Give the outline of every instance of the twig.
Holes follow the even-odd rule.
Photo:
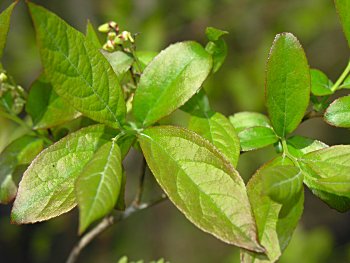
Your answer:
[[[324,116],[322,114],[313,110],[311,111],[306,114],[305,115],[302,120],[302,122],[303,122],[310,119]]]
[[[75,263],[77,260],[81,252],[88,244],[109,227],[116,223],[121,221],[127,218],[137,212],[151,207],[156,205],[167,199],[166,195],[164,193],[160,198],[150,202],[141,204],[138,206],[133,205],[135,204],[130,205],[120,216],[110,215],[106,217],[97,225],[82,237],[78,242],[73,248],[70,253],[66,263]]]

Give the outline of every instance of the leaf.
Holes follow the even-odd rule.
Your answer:
[[[10,22],[11,15],[14,8],[17,2],[14,2],[5,10],[1,13],[0,14],[0,59],[2,58],[3,52],[6,44],[7,36],[9,30]]]
[[[182,106],[181,105],[181,110],[182,110],[192,115],[200,117],[205,117],[206,114],[211,111],[211,107],[210,107],[208,98],[204,90],[202,89],[197,93],[188,101]]]
[[[350,4],[348,0],[335,0],[335,3],[337,10],[339,16],[342,24],[344,33],[347,39],[349,47],[350,47]]]
[[[27,113],[31,116],[33,121],[34,129],[44,129],[59,125],[74,119],[80,116],[81,114],[68,104],[60,97],[57,94],[53,89],[51,84],[47,80],[43,74],[32,84],[29,94],[26,105],[26,109]]]
[[[261,171],[262,175],[261,176],[265,177],[265,190],[271,199],[277,202],[282,204],[287,203],[294,199],[300,192],[303,188],[303,175],[300,169],[294,166],[288,165],[283,166],[276,166],[267,168]]]
[[[200,117],[194,115],[190,118],[188,126],[189,129],[194,131],[212,143],[232,164],[235,168],[237,165],[240,152],[240,146],[238,137],[236,132],[234,128],[228,119],[223,115],[219,113],[211,111],[212,112],[205,112],[204,116]]]
[[[80,213],[79,233],[84,232],[91,223],[101,218],[110,212],[116,204],[121,189],[122,181],[122,162],[120,150],[116,142],[112,141],[105,144],[95,153],[91,159],[85,166],[77,179],[75,186],[77,201]]]
[[[326,191],[331,193],[336,194],[350,198],[350,175],[348,174],[340,174],[342,175],[337,175],[327,178],[322,178],[317,180],[317,184],[319,184],[320,188]]]
[[[347,177],[348,183],[350,182],[350,146],[346,145],[338,145],[311,152],[300,159],[299,158],[300,167],[304,173],[304,182],[312,191],[312,192],[331,207],[336,209],[341,212],[344,212],[350,209],[350,200],[349,195],[345,193],[341,188],[347,187],[346,184],[336,187],[340,187],[339,191],[334,191],[335,184],[333,185],[326,182],[328,181],[332,182],[334,176],[336,181],[341,178],[345,184]]]
[[[35,157],[43,148],[43,140],[29,135],[24,135],[11,143],[1,152],[0,157],[0,204],[6,204],[12,201],[16,195],[17,189],[16,184],[13,179],[13,174],[16,168],[21,165],[26,165],[30,163]]]
[[[101,43],[93,26],[90,21],[90,20],[87,21],[86,32],[86,39],[95,45],[96,48],[101,48]]]
[[[124,52],[121,51],[109,52],[102,50],[101,51],[101,52],[105,57],[108,61],[113,69],[113,70],[117,76],[120,76],[125,73],[129,70],[134,61],[134,59],[129,55]]]
[[[102,125],[94,125],[80,130],[65,137],[40,153],[25,172],[19,186],[18,193],[13,208],[11,218],[13,222],[22,224],[25,223],[32,223],[49,219],[60,215],[71,210],[76,204],[76,200],[74,192],[74,186],[75,180],[100,146],[107,142],[116,135],[117,132]]]
[[[83,34],[71,27],[54,14],[39,6],[32,3],[28,3],[36,31],[38,44],[45,73],[57,94],[86,116],[96,121],[104,123],[115,128],[119,128],[125,119],[125,104],[121,88],[117,78],[112,69],[101,53],[96,48],[93,43],[87,40]]]
[[[258,126],[267,127],[271,127],[271,125],[270,121],[267,116],[264,115],[260,113],[252,112],[239,112],[229,117],[230,122],[232,123],[238,133],[244,130],[245,129],[254,127]]]
[[[319,96],[323,96],[330,95],[334,93],[331,89],[331,88],[333,85],[332,81],[328,79],[327,75],[326,75],[321,71],[317,69],[312,69],[310,70],[311,78],[311,91],[314,95]]]
[[[141,64],[142,67],[142,70],[144,70],[149,63],[158,55],[158,52],[150,51],[135,51],[138,62]]]
[[[144,130],[138,138],[147,163],[159,184],[174,204],[191,222],[204,231],[210,233],[224,242],[258,252],[264,252],[263,248],[256,242],[256,229],[250,206],[243,181],[230,162],[219,153],[212,144],[195,133],[183,128],[168,126],[160,126]]]
[[[134,96],[133,111],[136,120],[146,126],[153,124],[158,120],[168,115],[186,102],[198,91],[211,70],[212,63],[210,55],[204,49],[201,45],[195,42],[188,41],[171,45],[154,58],[144,71],[140,79],[139,85]]]
[[[284,137],[296,129],[304,116],[305,111],[309,103],[310,91],[310,78],[308,62],[302,47],[296,38],[290,33],[283,33],[276,36],[272,47],[270,51],[269,58],[267,63],[266,78],[266,104],[269,116],[273,127],[277,135]]]
[[[266,256],[253,253],[242,250],[241,255],[241,262],[248,263],[260,263],[275,262],[280,256],[287,246],[303,212],[304,192],[300,191],[296,198],[289,203],[283,205],[274,201],[266,194],[265,184],[265,170],[274,167],[281,167],[281,165],[286,165],[289,167],[294,163],[287,158],[277,157],[277,158],[266,164],[259,169],[248,182],[247,187],[248,194],[252,207],[258,230],[259,241],[266,249],[267,258]]]
[[[274,143],[278,141],[278,138],[274,131],[271,128],[259,126],[255,126],[255,127],[248,128],[238,133],[238,135],[242,151],[247,151],[254,150],[265,147]]]
[[[227,55],[227,47],[226,43],[221,37],[229,33],[227,31],[223,31],[212,27],[208,27],[206,30],[206,34],[209,40],[209,41],[205,48],[210,55],[211,53],[213,60],[213,70],[212,68],[213,73],[217,72],[222,65]]]
[[[340,87],[340,88],[349,89],[350,89],[350,76],[349,74],[343,82],[341,86]]]
[[[344,96],[333,101],[326,110],[324,114],[324,120],[331,125],[338,127],[349,128],[350,126],[350,96]]]
[[[306,154],[310,153],[310,152],[314,151],[328,147],[328,145],[320,141],[300,136],[296,135],[298,136],[293,136],[287,139],[287,142],[288,152],[292,155],[297,158],[300,158]]]

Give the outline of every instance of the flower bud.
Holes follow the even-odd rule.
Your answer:
[[[98,31],[102,32],[103,33],[108,33],[110,29],[109,24],[110,23],[105,23],[103,24],[98,27]]]
[[[107,51],[112,52],[113,52],[115,48],[114,43],[113,41],[109,40],[108,40],[106,44],[104,44],[102,48]]]
[[[0,82],[6,82],[8,78],[6,74],[2,72],[1,74],[0,72]]]

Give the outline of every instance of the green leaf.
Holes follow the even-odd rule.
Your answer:
[[[229,117],[229,119],[235,128],[238,133],[248,128],[256,127],[257,126],[267,127],[271,127],[271,125],[270,121],[267,116],[263,114],[254,112],[239,112]]]
[[[181,110],[182,110],[192,115],[200,117],[205,117],[205,115],[211,111],[211,107],[210,107],[208,98],[204,90],[202,89],[197,93],[188,101],[182,106],[181,105]]]
[[[194,131],[208,140],[232,163],[235,168],[237,165],[240,152],[240,146],[238,137],[235,130],[233,126],[230,122],[224,115],[218,113],[212,112],[205,112],[203,116],[199,117],[194,115],[190,118],[188,126],[189,129]]]
[[[347,75],[349,76],[345,79],[340,87],[340,88],[349,89],[350,89],[350,75]]]
[[[0,59],[2,58],[3,52],[6,44],[7,36],[9,30],[10,22],[11,15],[14,8],[17,2],[14,2],[5,10],[0,14]]]
[[[160,53],[145,69],[140,79],[139,85],[134,97],[133,112],[136,120],[146,126],[153,124],[158,120],[168,115],[186,102],[198,91],[211,70],[212,62],[211,57],[199,43],[188,41],[190,42],[183,42],[171,45]]]
[[[84,35],[68,25],[61,19],[54,14],[39,6],[32,3],[28,3],[36,31],[38,44],[45,73],[57,94],[69,103],[76,109],[88,117],[96,121],[104,123],[115,128],[119,128],[124,121],[125,117],[125,104],[121,88],[117,78],[109,64],[93,43],[86,39]]]
[[[259,126],[255,126],[255,127],[248,128],[238,133],[238,135],[242,151],[249,151],[254,150],[265,147],[274,143],[278,141],[278,138],[274,131],[271,128]]]
[[[338,127],[349,128],[350,126],[350,96],[345,96],[335,100],[334,102],[329,105],[324,114],[324,120],[331,125]]]
[[[271,199],[275,201],[283,204],[292,200],[299,194],[302,189],[303,185],[303,175],[300,169],[294,166],[287,165],[285,166],[276,166],[267,168],[260,172],[263,174],[261,176],[265,177],[265,190]]]
[[[122,183],[122,162],[120,150],[116,142],[112,141],[105,144],[98,150],[87,164],[86,164],[78,178],[75,185],[77,201],[80,213],[80,219],[79,232],[81,233],[85,231],[90,224],[96,220],[101,218],[110,212],[116,204],[120,191]]]
[[[344,187],[348,187],[347,185],[350,181],[350,146],[346,145],[339,145],[326,148],[312,152],[299,159],[300,167],[304,173],[304,182],[313,192],[317,196],[331,207],[336,209],[341,212],[347,211],[350,207],[350,195],[344,192]],[[332,184],[332,181],[337,181],[342,180],[342,185],[336,183]],[[339,186],[339,192],[334,190]]]
[[[287,141],[288,152],[297,158],[300,158],[306,154],[310,153],[310,152],[314,151],[328,147],[328,145],[320,141],[300,136],[295,136],[288,138]]]
[[[277,35],[272,46],[267,64],[266,77],[266,105],[272,125],[277,135],[284,137],[296,129],[304,116],[305,111],[309,103],[310,91],[310,76],[308,63],[303,49],[298,40],[290,32]]]
[[[61,98],[57,94],[53,89],[51,84],[47,80],[43,74],[32,84],[29,94],[26,105],[26,109],[27,113],[31,116],[33,121],[34,129],[44,129],[53,127],[58,125],[72,120],[82,115],[78,112]]]
[[[176,206],[191,222],[204,231],[211,234],[225,242],[254,251],[263,252],[263,248],[256,242],[256,229],[244,183],[238,173],[227,159],[217,151],[213,145],[195,133],[183,128],[168,126],[160,126],[144,130],[140,136],[139,141],[149,167],[160,185],[170,199]]]
[[[158,52],[152,51],[135,51],[138,62],[141,64],[142,67],[142,71],[158,54]]]
[[[93,43],[96,48],[101,48],[101,43],[93,26],[89,20],[87,21],[86,32],[86,39],[92,43]]]
[[[107,142],[116,135],[116,131],[101,125],[94,125],[82,129],[65,137],[56,143],[42,151],[25,172],[19,186],[18,193],[13,208],[11,218],[14,223],[32,223],[49,219],[69,211],[76,205],[76,200],[74,192],[74,186],[75,180],[100,146]]]
[[[338,14],[340,18],[343,28],[343,30],[347,39],[350,48],[350,4],[348,0],[335,0],[335,2]]]
[[[21,165],[26,165],[30,163],[35,157],[43,148],[43,140],[30,136],[26,135],[17,139],[11,143],[1,152],[0,157],[0,204],[6,204],[12,201],[16,195],[17,189],[16,184],[13,179],[13,174],[16,168]]]
[[[323,96],[330,95],[334,93],[331,89],[331,88],[333,85],[332,81],[328,79],[327,75],[325,74],[321,71],[317,69],[312,69],[310,70],[311,78],[311,91],[314,95],[319,96]]]
[[[294,163],[286,158],[278,157],[261,167],[253,176],[247,184],[247,188],[249,199],[251,203],[258,230],[259,240],[261,244],[265,247],[267,256],[246,251],[242,251],[242,262],[247,263],[264,263],[277,261],[280,256],[287,246],[303,212],[304,192],[300,191],[296,198],[290,201],[290,203],[281,204],[272,200],[267,194],[265,186],[266,174],[266,169],[270,169],[272,167],[281,167],[281,165],[287,165],[288,168]]]
[[[209,41],[205,48],[206,48],[207,52],[212,55],[213,61],[213,70],[212,68],[213,73],[217,72],[222,65],[227,55],[227,47],[226,43],[221,37],[229,33],[227,31],[223,31],[212,27],[208,27],[206,30],[206,34],[209,40]]]
[[[117,76],[120,76],[129,70],[134,61],[134,59],[129,55],[124,52],[121,51],[109,52],[102,50],[101,51],[102,55],[103,54],[110,64],[114,71]]]

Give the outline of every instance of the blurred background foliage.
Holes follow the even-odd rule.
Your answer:
[[[311,67],[320,69],[327,73],[332,80],[336,80],[349,59],[349,50],[341,29],[332,0],[296,0],[290,1],[270,0],[100,0],[45,0],[35,1],[53,11],[79,30],[84,31],[87,18],[96,26],[110,20],[117,20],[122,30],[140,33],[137,38],[137,50],[159,51],[174,42],[192,39],[206,44],[204,32],[207,26],[213,26],[230,32],[225,38],[229,48],[227,60],[218,73],[208,79],[204,86],[214,109],[228,115],[245,110],[264,112],[264,73],[267,56],[274,37],[278,32],[289,31],[296,35],[304,47]],[[127,254],[130,260],[143,259],[147,262],[162,257],[174,263],[230,263],[239,262],[239,250],[223,243],[197,229],[168,201],[151,209],[144,211],[113,227],[92,243],[81,255],[80,262],[117,262],[120,257]],[[335,262],[350,262],[350,212],[342,214],[330,209],[306,190],[305,210],[300,225],[280,262],[285,263],[299,262],[310,263]],[[10,206],[0,206],[0,252],[1,262],[64,262],[71,248],[78,238],[77,234],[78,214],[76,210],[60,217],[40,224],[21,226],[9,225]],[[3,63],[6,70],[27,90],[41,71],[40,59],[35,43],[35,34],[24,2],[20,1],[14,13]],[[331,128],[320,119],[313,119],[301,125],[295,133],[319,139],[331,145],[350,143],[349,130]],[[246,181],[259,166],[275,156],[274,149],[270,148],[243,154],[237,167]],[[134,193],[133,185],[136,181],[141,157],[139,153],[132,151],[125,162],[128,178],[128,201]],[[10,121],[0,119],[0,149],[22,134],[23,130]],[[158,195],[160,191],[152,177],[147,176],[145,200]],[[0,0],[0,10],[4,9],[11,1]],[[185,115],[177,111],[171,119],[177,117],[182,121]]]

